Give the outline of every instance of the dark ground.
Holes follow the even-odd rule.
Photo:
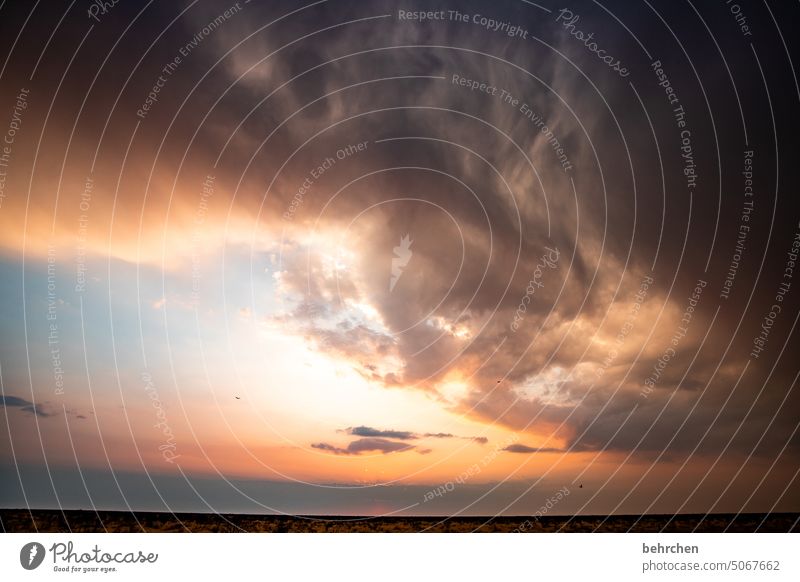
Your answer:
[[[531,517],[375,517],[273,516],[230,514],[180,514],[139,512],[135,513],[110,511],[0,509],[0,531],[10,532],[304,532],[512,532],[521,530],[527,532],[629,532],[799,532],[800,514],[716,514],[705,517],[701,515],[594,516],[546,516],[537,520]]]

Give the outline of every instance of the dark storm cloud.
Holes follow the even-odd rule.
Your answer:
[[[734,394],[726,398],[742,369],[753,324],[769,305],[768,294],[756,294],[742,325],[738,314],[753,286],[754,262],[742,267],[737,298],[720,302],[719,291],[730,261],[741,207],[741,128],[718,120],[739,118],[729,83],[718,83],[711,95],[714,119],[681,54],[659,53],[691,122],[694,158],[702,163],[701,190],[688,192],[674,113],[637,43],[625,34],[602,39],[608,49],[625,56],[632,75],[623,82],[595,66],[582,44],[549,22],[550,17],[522,6],[497,9],[505,18],[529,29],[532,40],[522,48],[501,35],[477,34],[471,24],[398,22],[395,17],[351,24],[320,33],[320,42],[281,49],[287,38],[321,29],[321,24],[396,12],[392,3],[370,3],[321,7],[272,35],[260,36],[226,63],[227,74],[255,93],[286,83],[233,138],[230,151],[252,154],[259,137],[308,104],[265,144],[249,177],[258,184],[275,179],[264,209],[264,221],[279,220],[309,173],[347,144],[368,141],[367,149],[338,161],[306,192],[289,221],[280,221],[290,252],[282,254],[281,290],[299,303],[287,319],[319,349],[350,361],[365,377],[389,387],[405,386],[436,393],[455,370],[470,378],[468,393],[453,405],[480,418],[556,439],[568,450],[691,450],[700,437],[703,449],[714,450],[728,442],[743,452],[753,445],[740,425],[767,372],[755,360]],[[767,105],[760,87],[746,83],[736,85],[758,144],[763,192],[770,192],[773,156],[758,113]],[[453,84],[453,74],[508,91],[544,121],[574,167],[567,173],[559,163],[550,138],[518,109],[499,98]],[[644,382],[677,333],[697,280],[708,283],[674,357],[646,396]],[[322,250],[298,243],[313,228],[358,251],[355,261],[332,273],[315,256],[336,251],[334,243]],[[693,65],[712,79],[722,70],[708,38],[692,37]],[[763,200],[763,212],[752,219],[752,261],[757,261],[770,231],[771,201]],[[388,287],[394,249],[406,234],[413,240],[412,255],[394,289]],[[768,391],[753,401],[750,418],[767,424],[780,402]],[[625,320],[643,278],[653,275],[642,313],[633,321]],[[584,5],[580,11],[583,30],[602,30],[608,15]],[[609,8],[647,29],[653,13],[633,14],[613,2]],[[769,281],[778,281],[783,255],[770,252],[765,266]],[[793,426],[782,421],[771,425],[769,440],[786,441]],[[348,304],[369,303],[378,316],[354,317]],[[224,47],[245,32],[233,24],[218,39]],[[559,250],[556,267],[540,269],[547,248]],[[560,385],[541,389],[542,378],[562,369]],[[720,185],[715,165],[718,156],[733,178]],[[794,226],[779,217],[782,248]],[[780,369],[772,379],[785,387],[792,377]],[[463,11],[487,11],[482,3],[465,3]],[[383,80],[391,75],[444,77]],[[316,304],[316,316],[307,317],[305,304]],[[647,105],[644,110],[628,79]],[[613,339],[626,330],[621,346]],[[281,163],[298,151],[278,174]]]
[[[790,126],[797,106],[793,85],[764,87],[760,80],[787,77],[787,61],[774,35],[760,43],[755,61],[732,25],[715,27],[713,39],[699,28],[683,31],[690,63],[649,5],[633,12],[623,1],[603,4],[620,17],[664,66],[687,115],[700,187],[687,191],[681,136],[674,111],[637,40],[609,22],[608,12],[588,2],[575,6],[582,30],[595,32],[609,53],[623,55],[632,74],[623,80],[607,70],[548,14],[521,2],[487,6],[485,2],[458,3],[464,13],[483,12],[526,28],[532,38],[524,42],[468,24],[398,22],[395,2],[331,2],[310,7],[264,30],[257,29],[298,7],[295,2],[254,3],[209,36],[184,64],[140,130],[129,173],[138,176],[136,152],[154,149],[186,96],[163,151],[169,168],[197,130],[183,172],[203,176],[219,154],[220,197],[242,181],[230,213],[256,223],[260,232],[283,233],[278,294],[292,306],[272,320],[329,354],[351,363],[365,378],[382,385],[427,391],[460,412],[556,440],[568,450],[731,450],[747,454],[758,442],[798,445],[790,412],[800,406],[796,389],[790,392],[796,367],[784,357],[800,349],[793,328],[798,296],[793,288],[770,337],[768,353],[743,366],[780,284],[797,227],[798,199],[785,194],[797,180],[795,133]],[[146,58],[120,100],[107,140],[130,136],[122,121],[136,122],[135,112],[165,63],[220,11],[205,4],[189,11]],[[74,114],[116,22],[130,22],[133,8],[118,6],[85,46],[89,61],[73,68],[54,112],[65,144]],[[121,55],[117,50],[89,98],[87,122],[99,132],[122,84],[115,71],[129,70],[151,41],[140,33]],[[756,206],[748,223],[750,232],[730,299],[719,298],[742,222],[744,136],[739,104],[748,124],[747,147],[755,150]],[[574,167],[568,174],[560,164],[550,138],[515,106],[495,96],[453,84],[453,74],[507,90],[546,123]],[[701,277],[708,282],[690,324],[652,390],[644,395],[644,383],[677,334],[693,287]],[[159,176],[147,208],[163,199],[195,211],[198,200]],[[413,238],[412,255],[395,287],[389,287],[395,248],[406,234]],[[626,320],[641,282],[654,264],[653,281],[640,316]],[[300,198],[290,219],[284,218],[303,182],[328,159],[335,160]],[[146,13],[141,31],[172,20],[174,7],[159,7]],[[319,257],[335,253],[339,240],[358,255],[333,268]],[[466,393],[448,401],[441,388],[451,377],[468,378]],[[125,185],[118,201],[139,210],[143,184]],[[690,7],[670,5],[668,21],[696,20]],[[559,249],[558,267],[536,270],[547,247]],[[58,63],[45,58],[38,79],[61,78]],[[28,59],[13,58],[8,70],[27,80]],[[707,22],[725,22],[725,7],[707,6]],[[753,11],[754,29],[773,30],[768,15]],[[19,53],[38,54],[28,43],[49,36],[25,34]],[[337,151],[363,141],[367,147],[338,159]],[[737,62],[730,69],[717,52],[718,42]],[[90,138],[79,131],[74,143],[92,143]],[[61,30],[82,30],[75,19]],[[75,219],[66,228],[73,244]],[[47,143],[56,152],[57,132]],[[70,51],[50,51],[65,60]]]

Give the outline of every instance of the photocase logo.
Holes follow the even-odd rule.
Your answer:
[[[412,242],[408,233],[401,238],[399,246],[394,247],[393,251],[395,256],[391,260],[391,277],[389,286],[390,292],[394,289],[405,268],[409,262],[413,254],[410,249]]]
[[[37,542],[30,542],[23,546],[20,552],[20,562],[23,568],[27,570],[33,570],[40,566],[45,557],[45,549],[43,545]]]

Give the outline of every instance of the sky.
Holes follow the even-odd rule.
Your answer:
[[[799,511],[798,351],[800,217],[795,116],[800,99],[787,24],[798,9],[788,5],[661,3],[416,2],[327,0],[308,2],[276,2],[68,3],[59,6],[0,5],[0,299],[0,506],[345,515],[532,515],[559,491],[568,491],[550,511],[557,514],[687,513]]]

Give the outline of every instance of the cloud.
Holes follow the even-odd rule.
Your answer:
[[[566,452],[561,449],[555,448],[550,448],[532,447],[522,444],[516,444],[516,443],[508,446],[501,450],[509,452],[523,454],[542,453],[561,453]]]
[[[570,450],[693,450],[697,442],[716,450],[769,451],[769,445],[798,444],[793,417],[782,412],[798,408],[800,391],[790,392],[784,404],[777,389],[760,390],[769,373],[769,386],[789,386],[796,369],[782,363],[773,374],[755,359],[740,383],[736,384],[748,351],[775,294],[768,286],[752,287],[744,269],[726,309],[715,314],[717,287],[727,271],[740,220],[737,204],[720,204],[718,197],[671,197],[667,206],[663,176],[683,176],[681,156],[654,156],[652,137],[674,135],[674,119],[654,117],[654,132],[622,130],[648,126],[637,97],[627,83],[611,84],[596,76],[590,87],[580,68],[591,58],[567,33],[525,6],[498,8],[497,18],[513,20],[531,33],[533,45],[453,23],[405,24],[389,18],[329,29],[290,50],[277,50],[313,22],[347,22],[364,16],[362,2],[319,6],[267,34],[255,36],[227,57],[186,107],[189,118],[235,80],[237,89],[197,131],[197,154],[178,180],[171,171],[155,172],[150,189],[172,195],[143,197],[150,158],[133,154],[112,205],[98,196],[91,213],[98,224],[136,211],[141,220],[115,223],[113,247],[102,235],[104,229],[90,229],[89,248],[132,260],[185,265],[169,255],[193,252],[199,175],[206,175],[205,150],[235,126],[220,168],[262,154],[243,176],[234,203],[221,187],[213,198],[231,213],[209,213],[203,220],[203,246],[248,241],[254,255],[280,255],[274,297],[287,311],[271,318],[285,334],[295,334],[377,386],[421,391],[441,399],[449,378],[470,378],[446,405],[474,420],[553,439]],[[0,245],[22,249],[35,242],[42,257],[54,235],[71,249],[77,217],[67,210],[50,217],[52,187],[33,192],[32,219],[23,221],[22,201],[1,216]],[[697,276],[708,271],[709,284],[674,358],[646,400],[641,386],[675,334]],[[206,42],[222,55],[263,16],[275,17],[271,3],[251,3],[252,17],[230,20]],[[369,139],[367,150],[336,162],[292,211],[291,220],[282,219],[311,170],[346,144]],[[720,150],[706,121],[694,131],[697,157],[738,168],[741,154],[727,139]],[[548,134],[503,100],[463,89],[450,81],[453,73],[508,91],[546,123]],[[391,287],[393,250],[406,235],[413,239],[413,255],[396,287]],[[241,127],[240,105],[263,93],[265,84],[282,88]],[[759,280],[780,281],[786,258],[779,253],[769,253]],[[638,317],[630,318],[634,297],[652,264],[657,270]],[[791,243],[795,200],[776,224],[776,239]],[[63,190],[79,191],[85,178],[80,163],[64,175]],[[773,232],[772,213],[762,212],[749,219],[753,233]],[[686,111],[707,111],[703,94],[689,91],[681,95]],[[715,118],[737,116],[736,99],[714,101]],[[575,169],[568,176],[554,153],[550,136],[558,140]],[[762,98],[756,84],[741,85],[741,103],[758,104]],[[537,268],[546,247],[560,250],[558,268]],[[378,431],[351,436],[413,440],[405,431]],[[206,24],[214,8],[189,15],[188,32]],[[789,332],[787,317],[769,339],[775,353]],[[149,115],[147,127],[159,127],[171,109],[161,106]],[[114,182],[114,164],[98,166],[96,182]],[[134,91],[121,96],[123,109],[136,110],[141,97]],[[642,66],[642,84],[632,71],[631,84],[652,87],[652,72]],[[273,242],[270,232],[285,233],[280,249],[265,246]],[[594,29],[604,22],[586,13],[581,22]],[[377,1],[369,6],[390,12],[394,3]],[[52,143],[72,136],[55,128]],[[169,82],[176,95],[183,92],[176,76]],[[95,151],[90,143],[75,143],[77,150]],[[507,56],[512,65],[479,54]],[[519,329],[508,329],[522,307]],[[69,114],[56,103],[54,119]],[[650,18],[631,15],[631,27]],[[719,225],[713,229],[694,229],[694,223]],[[410,76],[386,80],[386,71]],[[751,257],[763,253],[754,239]],[[483,4],[464,2],[477,14]],[[457,438],[427,432],[426,438]],[[706,266],[707,249],[717,260]],[[297,152],[290,157],[263,152]],[[391,46],[405,49],[362,51]]]
[[[15,396],[0,396],[0,405],[7,407],[16,407],[23,411],[28,412],[36,416],[43,417],[53,416],[53,413],[45,411],[40,404],[36,404]]]
[[[31,404],[31,403],[23,399],[17,397],[11,396],[0,395],[0,404],[7,407],[18,407],[27,406]]]
[[[364,437],[374,437],[404,440],[410,440],[418,438],[417,434],[407,431],[385,430],[379,430],[371,427],[363,426],[351,427],[344,430],[345,433],[355,436]]]
[[[317,443],[310,445],[314,448],[330,452],[339,455],[348,455],[355,456],[370,452],[379,452],[383,454],[388,454],[397,452],[401,452],[414,449],[414,445],[388,440],[381,438],[362,438],[348,444],[347,448],[342,448],[326,443]]]
[[[475,437],[467,437],[459,436],[449,433],[443,433],[425,433],[423,436],[426,438],[436,438],[447,439],[451,438],[471,440],[475,442],[480,444],[484,444],[488,443],[488,438],[483,436]]]
[[[438,433],[429,432],[421,434],[415,433],[411,431],[391,430],[382,430],[367,426],[359,426],[357,427],[350,427],[341,431],[354,436],[365,437],[374,437],[401,440],[415,440],[423,438],[446,439],[460,439],[471,440],[480,444],[485,444],[489,441],[487,437],[458,436],[451,433],[437,432]]]
[[[553,438],[554,446],[578,450],[690,450],[712,422],[715,429],[704,441],[746,449],[758,441],[757,430],[745,440],[739,426],[759,385],[750,372],[728,404],[720,408],[740,369],[717,367],[738,324],[731,309],[712,320],[716,281],[709,284],[675,358],[648,399],[641,397],[642,383],[674,336],[699,273],[706,272],[705,252],[685,253],[682,231],[664,228],[661,176],[681,174],[680,158],[655,161],[647,132],[629,132],[622,143],[613,110],[619,108],[644,123],[626,85],[589,87],[578,69],[556,52],[539,45],[540,53],[515,52],[513,62],[536,73],[536,81],[501,63],[452,50],[380,52],[320,69],[313,76],[285,85],[269,110],[280,120],[308,102],[307,95],[323,95],[400,67],[408,74],[441,75],[447,79],[359,85],[338,92],[297,118],[279,134],[291,152],[319,128],[331,128],[293,158],[271,191],[267,214],[285,212],[308,170],[354,135],[405,139],[376,144],[325,174],[331,184],[315,183],[315,196],[306,196],[285,227],[288,253],[284,252],[279,299],[295,298],[298,317],[284,322],[324,353],[350,366],[375,385],[424,391],[478,422],[498,422],[508,429]],[[435,44],[451,46],[470,30],[461,27],[375,26],[358,35],[332,30],[323,44],[305,47],[302,58],[314,64],[373,45]],[[258,92],[266,79],[291,79],[295,62],[280,54],[250,71],[248,67],[276,49],[280,39],[264,37],[252,55],[243,50],[227,63],[229,75]],[[448,80],[455,72],[524,97],[524,105],[543,119],[575,168],[568,177],[555,156],[548,136],[507,103],[461,90]],[[562,54],[574,52],[573,38],[525,13],[514,18]],[[716,221],[718,209],[711,199],[672,206],[667,220]],[[407,234],[413,241],[413,255],[396,287],[391,288],[393,250]],[[766,427],[780,402],[759,399],[747,422]],[[767,436],[779,443],[789,440],[794,426],[782,414]],[[637,317],[631,317],[631,309],[656,256],[659,262]],[[427,170],[364,173],[401,165],[407,168],[432,168],[463,180],[469,191]],[[245,128],[230,147],[245,152],[259,141],[258,126],[250,136]],[[470,378],[454,399],[443,397],[449,377]],[[496,36],[478,35],[469,44],[496,55]],[[380,108],[406,104],[396,96],[411,92],[415,107],[380,114]],[[442,110],[479,112],[487,126]],[[696,248],[715,249],[711,238],[699,234],[690,243]],[[555,269],[542,260],[548,247],[560,251]],[[414,440],[410,435],[378,431],[359,435]],[[695,144],[708,160],[717,157],[712,143]],[[306,243],[310,220],[323,249]],[[300,319],[303,302],[314,302],[315,316]],[[341,251],[345,259],[332,268],[324,259]],[[425,204],[401,200],[409,192],[420,192]],[[687,105],[703,106],[699,95],[686,95]],[[340,184],[349,184],[346,196],[332,196]],[[365,111],[374,111],[340,125],[335,124]],[[669,136],[673,127],[659,125],[656,130]],[[433,204],[445,209],[451,218],[431,209]],[[756,313],[769,308],[761,297]],[[235,23],[224,32],[235,38]],[[674,433],[689,414],[688,426]],[[436,136],[437,142],[412,136]]]
[[[438,433],[425,433],[423,436],[426,438],[449,439],[459,439],[470,440],[477,443],[482,444],[488,443],[488,438],[481,436],[460,436],[449,433],[444,433],[440,432]]]

